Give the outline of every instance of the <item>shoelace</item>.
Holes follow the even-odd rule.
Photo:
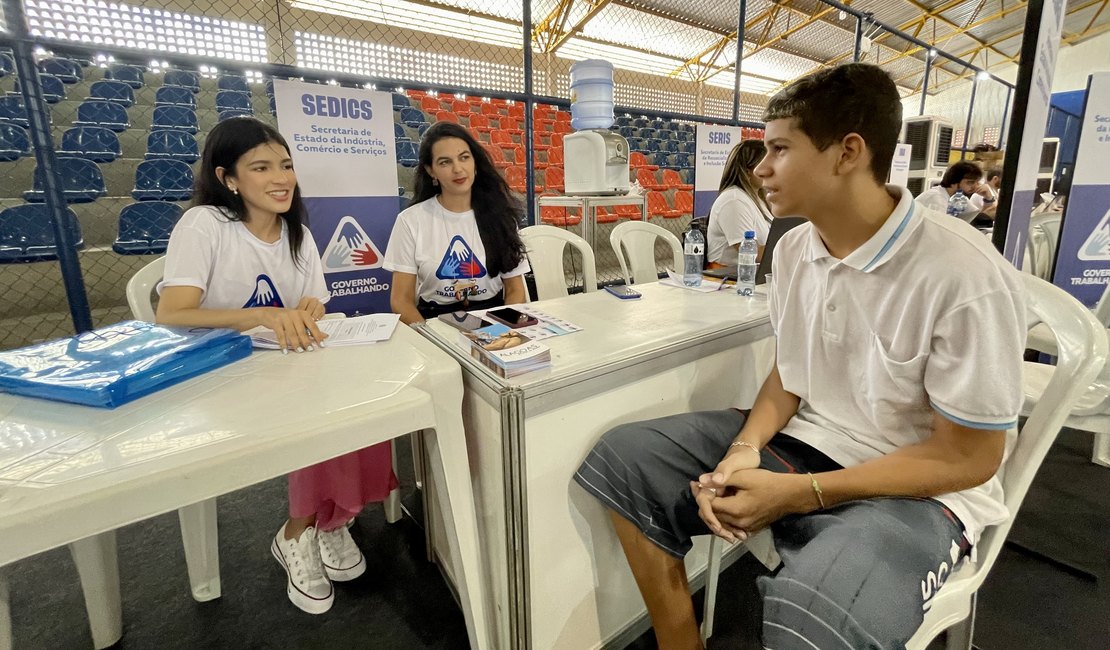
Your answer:
[[[309,582],[324,579],[324,573],[318,547],[314,539],[308,541],[306,531],[299,540],[294,540],[290,554],[296,569],[296,575],[299,582]],[[301,546],[307,546],[307,551],[309,555],[308,562],[298,551]],[[317,560],[311,563],[313,559]]]

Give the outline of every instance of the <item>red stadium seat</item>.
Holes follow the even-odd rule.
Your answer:
[[[674,189],[686,191],[693,190],[693,185],[684,183],[681,177],[677,171],[672,169],[663,169],[663,183],[666,185],[667,189]]]
[[[650,216],[658,216],[666,218],[677,218],[681,216],[682,212],[676,209],[671,208],[663,194],[657,191],[650,191],[647,196],[648,206],[648,211]]]
[[[655,172],[645,167],[641,167],[637,169],[636,178],[640,185],[645,189],[662,191],[667,189],[667,186],[656,179]]]

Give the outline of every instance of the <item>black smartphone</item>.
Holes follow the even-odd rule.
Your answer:
[[[486,312],[486,317],[509,327],[514,328],[526,327],[538,324],[538,319],[512,308],[504,307],[493,309]]]
[[[484,325],[484,321],[479,317],[464,311],[456,311],[456,312],[445,314],[441,314],[438,318],[444,322],[463,331],[472,331],[481,327]]]

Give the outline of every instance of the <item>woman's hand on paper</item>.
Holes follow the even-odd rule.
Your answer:
[[[271,307],[259,308],[261,325],[274,331],[279,345],[283,351],[294,350],[298,352],[314,350],[314,344],[322,343],[327,337],[316,325],[316,319],[307,311],[299,309],[290,309]]]
[[[306,296],[301,299],[296,308],[298,310],[305,311],[315,320],[320,320],[325,314],[325,307],[317,298],[310,296]]]

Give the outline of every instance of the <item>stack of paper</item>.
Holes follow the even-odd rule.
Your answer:
[[[469,345],[472,356],[501,376],[508,378],[550,366],[551,362],[550,349],[544,344],[530,339],[519,331],[500,324],[495,324],[477,330],[460,332],[460,339],[464,345]]]
[[[333,347],[368,344],[390,339],[399,320],[399,314],[372,314],[363,316],[341,319],[327,319],[319,321],[316,324],[320,331],[328,335],[323,343],[323,347]],[[266,349],[279,349],[276,332],[263,327],[257,327],[243,333],[250,336],[254,347]]]

